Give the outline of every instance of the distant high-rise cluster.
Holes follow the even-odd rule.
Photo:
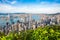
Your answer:
[[[55,24],[60,24],[60,14],[57,14],[55,15],[55,14],[7,14],[7,15],[0,15],[0,21],[5,21],[3,23],[1,22],[1,24],[4,24],[4,25],[0,25],[0,30],[1,32],[5,32],[7,35],[9,32],[14,32],[14,31],[17,32],[22,30],[27,30],[27,29],[34,29],[41,26],[44,27],[45,25],[55,25]],[[33,15],[36,15],[36,16],[33,16]],[[38,16],[36,17],[36,16]],[[5,24],[4,23],[5,22]],[[32,16],[33,16],[33,17]],[[37,19],[37,20],[36,19]]]

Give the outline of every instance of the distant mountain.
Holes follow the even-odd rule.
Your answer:
[[[44,15],[52,16],[56,15],[60,15],[60,13],[55,13],[53,14],[46,14]]]
[[[0,13],[0,15],[4,15],[13,14],[27,14],[25,13]]]
[[[55,15],[60,15],[60,13],[56,13]]]
[[[0,15],[9,15],[6,13],[0,13]]]
[[[4,15],[13,14],[31,14],[29,13],[0,13],[0,15]],[[43,14],[45,15],[60,15],[60,13],[53,13],[55,14],[51,13],[53,14]],[[44,13],[40,13],[42,14]],[[36,14],[37,14],[37,13],[36,12]]]

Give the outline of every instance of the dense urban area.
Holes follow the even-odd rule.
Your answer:
[[[52,14],[27,14],[21,13],[22,14],[17,13],[13,14],[6,13],[8,14],[0,14],[0,40],[60,40],[60,13]]]

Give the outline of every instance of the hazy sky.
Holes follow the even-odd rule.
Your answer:
[[[60,0],[0,0],[0,13],[22,13],[20,12],[27,13],[51,13],[49,14],[54,13],[60,12]]]

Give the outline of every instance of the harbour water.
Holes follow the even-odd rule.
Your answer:
[[[20,19],[20,22],[23,22],[24,19],[20,18],[17,16],[13,18],[14,14],[13,15],[11,14],[0,14],[0,26],[4,25],[2,26],[6,25],[6,22],[9,22],[11,25],[11,21],[12,22],[16,23],[18,19],[19,21]],[[40,20],[40,16],[36,15],[33,15],[30,17],[36,21]],[[29,18],[28,16],[27,18]],[[19,13],[19,15],[20,15],[20,14]],[[9,19],[9,17],[10,17],[10,18]],[[21,20],[21,19],[22,19],[23,20]]]
[[[38,22],[40,25],[40,23],[43,24],[48,24],[52,23],[55,24],[53,23],[58,24],[60,23],[60,13],[52,14],[31,14],[27,13],[29,14],[21,13],[3,13],[5,14],[1,13],[0,14],[0,26],[2,26],[6,25],[7,22],[9,22],[9,24],[12,24],[12,22],[16,23],[19,19],[20,22],[27,23],[34,21],[33,22],[33,23],[36,22],[34,23]]]

